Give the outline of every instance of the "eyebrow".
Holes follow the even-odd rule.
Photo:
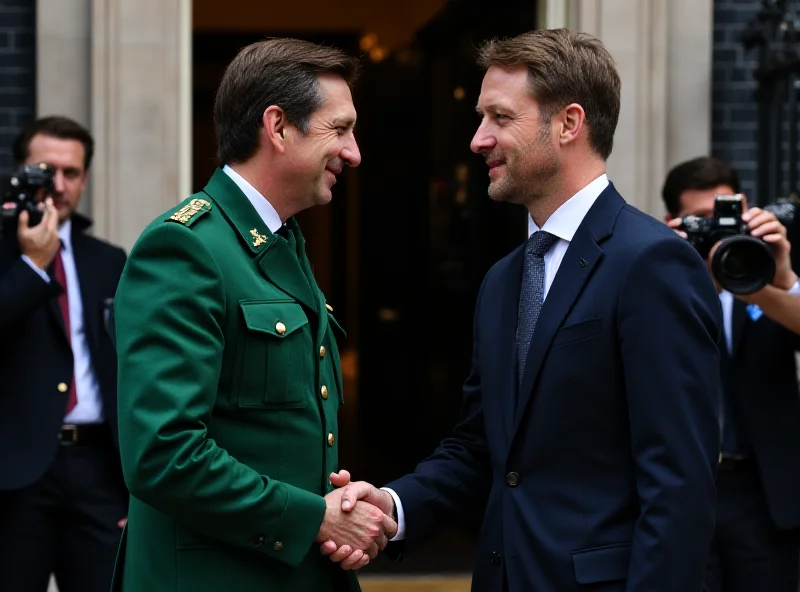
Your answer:
[[[348,127],[355,126],[356,120],[354,117],[337,117],[332,120],[332,125],[337,126],[344,126]]]
[[[496,113],[499,109],[505,112],[512,113],[511,109],[505,106],[496,104],[492,104],[488,105],[485,109],[481,109],[480,105],[476,104],[475,109],[478,115],[482,115],[487,112],[492,113]]]

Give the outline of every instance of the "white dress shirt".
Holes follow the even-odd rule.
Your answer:
[[[545,270],[545,278],[544,297],[546,298],[555,276],[572,239],[585,216],[596,200],[609,184],[607,175],[603,174],[578,192],[555,211],[540,229],[529,215],[528,230],[529,236],[538,230],[544,230],[558,237],[558,239],[544,256]],[[406,527],[403,507],[398,495],[389,488],[381,488],[391,495],[396,506],[398,531],[392,541],[404,540]]]
[[[237,185],[251,203],[271,232],[276,233],[283,225],[278,213],[269,201],[245,179],[229,166],[225,165],[223,170]]]
[[[71,229],[72,223],[70,218],[60,226],[58,233],[62,243],[61,255],[66,279],[69,308],[70,341],[73,353],[77,403],[70,413],[65,416],[64,423],[73,424],[102,423],[104,419],[100,389],[92,363],[85,326],[80,286],[71,241]],[[22,259],[48,283],[52,280],[45,271],[38,268],[28,257],[23,255]]]

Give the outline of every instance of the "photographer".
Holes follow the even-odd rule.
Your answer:
[[[125,252],[85,233],[91,222],[75,212],[87,181],[94,145],[91,134],[76,122],[61,116],[37,120],[21,131],[13,146],[14,159],[21,165],[31,165],[17,172],[2,197],[4,237],[0,241],[0,589],[18,592],[46,592],[51,573],[55,574],[60,592],[105,592],[110,588],[115,557],[127,513],[128,494],[122,478],[116,443],[116,356],[103,324],[105,305],[114,295],[125,261]]]
[[[742,204],[741,220],[747,224],[750,235],[768,244],[775,271],[769,284],[749,294],[734,294],[724,289],[733,274],[726,275],[715,255],[721,242],[714,240],[708,253],[709,267],[718,289],[723,313],[723,329],[720,339],[720,354],[722,394],[720,415],[722,438],[718,477],[717,516],[707,575],[708,592],[750,591],[797,592],[800,549],[800,401],[794,352],[800,347],[800,339],[793,331],[800,329],[800,285],[791,265],[786,229],[772,212],[757,208],[747,209],[746,199],[738,201],[714,198],[740,194],[740,180],[734,168],[716,158],[702,157],[677,165],[668,175],[662,190],[669,225],[684,237],[703,244],[687,227],[687,216],[699,216],[711,223],[699,228],[715,228],[736,216],[719,217],[720,208]],[[755,245],[754,254],[764,245]]]

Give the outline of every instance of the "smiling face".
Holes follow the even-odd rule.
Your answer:
[[[532,96],[529,85],[527,68],[523,66],[507,69],[492,65],[488,70],[483,80],[477,108],[482,118],[481,123],[471,143],[472,151],[483,155],[489,167],[490,184],[487,193],[493,200],[527,204],[548,193],[555,183],[561,169],[550,121],[542,121],[538,103]]]
[[[345,166],[357,167],[362,159],[354,136],[356,114],[349,86],[340,76],[329,74],[319,74],[318,81],[324,100],[323,105],[312,114],[308,130],[304,135],[295,125],[288,125],[285,130],[286,156],[286,183],[291,187],[292,201],[297,202],[298,210],[327,203],[332,199],[331,189]]]

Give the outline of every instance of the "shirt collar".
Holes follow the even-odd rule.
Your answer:
[[[591,182],[558,208],[548,219],[541,229],[535,223],[530,215],[528,223],[529,236],[539,230],[545,230],[563,240],[570,242],[591,207],[599,196],[609,186],[608,175],[604,174]]]
[[[248,199],[251,203],[263,221],[272,233],[277,232],[283,225],[278,213],[272,205],[264,196],[239,174],[229,166],[225,165],[222,170],[232,179]]]
[[[71,240],[72,222],[71,218],[66,218],[68,219],[59,226],[58,234],[62,244],[62,249],[67,252],[71,252]]]

